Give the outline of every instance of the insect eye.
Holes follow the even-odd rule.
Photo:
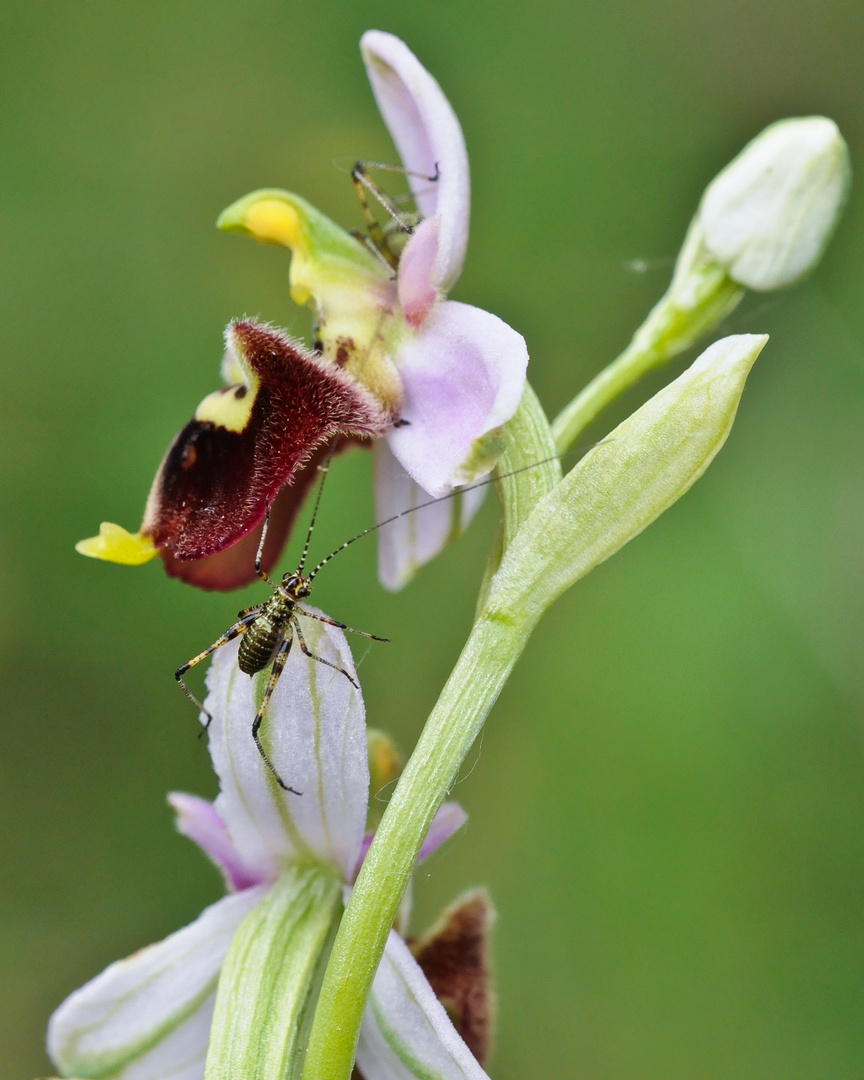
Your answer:
[[[311,594],[311,589],[307,586],[303,586],[297,590],[297,595],[303,597],[307,597]]]

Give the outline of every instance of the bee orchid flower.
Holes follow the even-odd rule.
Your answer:
[[[266,1053],[300,1054],[301,1005],[314,1001],[314,977],[369,843],[366,828],[370,776],[362,695],[344,676],[293,652],[273,697],[262,732],[274,762],[303,796],[282,792],[263,763],[249,732],[255,705],[256,683],[238,672],[234,645],[218,652],[209,676],[210,750],[221,788],[215,803],[183,793],[170,796],[180,831],[193,839],[223,872],[228,892],[187,927],[111,966],[68,998],[54,1014],[49,1024],[48,1049],[62,1075],[81,1079],[110,1076],[115,1080],[200,1080],[207,1075],[243,1075],[212,1064],[230,1031],[235,1053],[238,1038],[266,1040]],[[405,940],[394,930],[376,981],[358,1051],[358,1064],[366,1080],[419,1075],[482,1080],[486,1074],[456,1030]],[[310,622],[310,643],[317,653],[355,674],[345,636],[336,628]],[[421,859],[443,843],[466,819],[457,803],[443,805],[430,830]],[[474,966],[477,970],[478,900],[462,910],[462,926],[472,912]],[[476,1008],[468,1038],[484,1046],[482,1018]],[[261,1009],[268,1010],[269,1024],[260,1024]],[[429,976],[442,985],[440,967]],[[285,1076],[278,1061],[272,1075]],[[452,940],[454,917],[447,926]]]
[[[375,439],[376,504],[379,520],[444,495],[489,473],[505,447],[501,428],[515,414],[524,390],[528,353],[523,337],[493,314],[446,297],[461,273],[467,248],[471,181],[461,126],[439,85],[400,39],[378,30],[364,34],[361,49],[374,94],[405,168],[418,214],[402,216],[381,233],[386,251],[340,227],[300,196],[278,189],[258,190],[229,206],[219,218],[218,227],[291,249],[290,290],[295,303],[311,305],[317,319],[312,353],[273,329],[257,328],[258,348],[249,348],[248,321],[228,327],[227,388],[207,397],[167,454],[153,487],[142,527],[138,535],[104,524],[101,535],[78,546],[82,553],[123,562],[142,562],[161,552],[170,573],[205,587],[231,588],[251,580],[253,536],[271,502],[276,529],[264,565],[273,565],[308,480],[307,461],[348,437]],[[475,491],[422,510],[383,532],[378,565],[383,585],[397,589],[466,525],[482,497]],[[264,333],[272,335],[263,350],[282,354],[278,361],[262,360],[260,341]],[[337,397],[333,413],[318,407],[318,399]],[[339,385],[317,391],[324,372]],[[313,423],[305,422],[307,396],[313,400]]]

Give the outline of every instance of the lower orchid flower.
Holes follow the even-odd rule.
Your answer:
[[[225,1075],[252,1075],[228,1067],[237,1055],[245,1070],[255,1057],[258,1077],[300,1075],[291,1070],[302,1054],[307,1010],[314,1007],[317,980],[344,903],[369,844],[366,828],[370,775],[362,694],[340,674],[293,653],[273,698],[263,732],[269,755],[302,796],[282,792],[262,761],[250,734],[257,684],[238,672],[234,645],[217,653],[209,676],[210,750],[221,788],[215,803],[183,793],[170,796],[180,831],[192,838],[222,871],[229,892],[185,928],[113,965],[73,994],[55,1012],[49,1025],[48,1050],[63,1076],[120,1080],[193,1080]],[[481,1080],[486,1074],[457,1030],[403,938],[394,929],[376,978],[360,1037],[356,1062],[366,1080],[392,1080],[417,1076]],[[450,912],[445,924],[416,950],[440,993],[453,1005],[468,1042],[481,1053],[489,1039],[483,944],[489,907],[477,896]],[[317,622],[308,630],[315,651],[355,674],[348,644],[340,630]],[[419,858],[425,858],[463,824],[466,815],[455,802],[439,810]],[[465,957],[464,971],[453,976],[454,933]]]
[[[528,353],[523,337],[492,313],[445,298],[461,273],[468,240],[470,185],[467,154],[460,124],[439,85],[402,41],[386,32],[368,31],[360,44],[376,100],[402,159],[418,213],[398,216],[393,224],[401,241],[383,250],[340,227],[300,196],[278,189],[259,190],[240,199],[221,213],[218,226],[291,249],[290,284],[294,302],[312,306],[316,320],[313,352],[279,333],[246,321],[229,326],[226,378],[230,386],[207,397],[169,450],[154,483],[141,530],[135,535],[107,522],[99,535],[78,545],[83,554],[135,565],[162,553],[169,573],[204,587],[228,589],[252,581],[256,535],[269,504],[274,504],[265,568],[274,564],[313,471],[303,467],[317,451],[333,452],[347,437],[376,439],[376,502],[380,520],[434,499],[490,473],[505,447],[501,428],[516,412],[524,391]],[[397,589],[465,526],[483,497],[475,493],[427,507],[382,537],[378,565],[383,585]]]

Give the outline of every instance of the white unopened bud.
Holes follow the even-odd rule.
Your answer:
[[[706,248],[733,280],[753,290],[766,291],[789,286],[803,277],[817,265],[843,208],[851,176],[848,149],[835,123],[828,118],[816,116],[783,120],[768,126],[714,179],[705,192],[698,215]]]

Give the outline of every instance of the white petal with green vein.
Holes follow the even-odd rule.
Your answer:
[[[392,931],[374,980],[356,1051],[358,1068],[368,1080],[489,1080],[457,1032],[404,941]]]
[[[48,1034],[48,1052],[64,1074],[84,1078],[108,1078],[122,1080],[190,1080],[203,1076],[203,1064],[219,972],[237,926],[266,894],[266,888],[260,887],[227,896],[208,908],[189,926],[111,966],[71,995],[51,1017]]]

